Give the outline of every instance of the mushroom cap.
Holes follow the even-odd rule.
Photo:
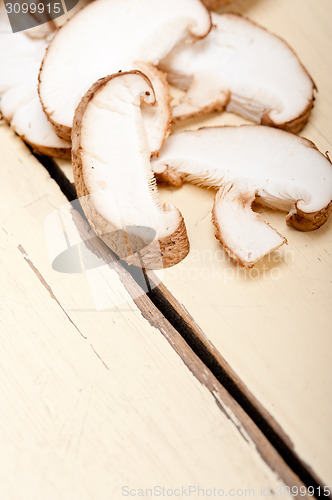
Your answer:
[[[180,40],[192,40],[206,36],[211,27],[210,14],[199,0],[139,0],[97,0],[87,6],[70,19],[58,32],[52,41],[45,56],[40,73],[39,94],[45,111],[59,136],[68,139],[70,135],[74,113],[81,99],[92,83],[109,74],[136,69],[135,62],[147,62],[156,65]]]
[[[307,121],[313,104],[315,86],[310,76],[293,51],[283,40],[242,16],[231,13],[218,14],[212,13],[213,28],[209,36],[193,45],[181,44],[175,47],[161,63],[160,67],[168,73],[170,82],[187,91],[180,103],[175,107],[173,113],[174,119],[181,119],[215,110],[225,110],[234,112],[255,122],[282,128],[297,133]]]
[[[249,267],[261,257],[281,244],[286,240],[281,236],[261,227],[262,220],[257,223],[258,215],[253,213],[250,207],[255,197],[265,206],[289,212],[287,218],[287,223],[300,230],[307,231],[318,228],[325,223],[332,208],[332,166],[328,158],[321,154],[312,142],[281,130],[263,126],[246,126],[237,127],[214,127],[174,134],[168,140],[161,150],[158,157],[152,160],[152,167],[157,176],[165,180],[169,177],[174,184],[174,177],[178,184],[184,180],[203,186],[221,190],[217,193],[213,214],[219,238],[228,248],[230,254],[242,264]],[[252,234],[252,238],[247,239],[248,231]]]
[[[85,95],[76,111],[72,131],[72,155],[76,188],[83,208],[92,228],[101,239],[121,258],[132,264],[143,265],[148,268],[159,268],[173,265],[183,259],[190,250],[183,219],[179,211],[170,204],[161,206],[155,181],[150,163],[151,152],[141,110],[141,103],[153,105],[155,101],[155,95],[151,83],[145,75],[137,70],[108,76],[95,83]],[[151,230],[156,234],[151,244]],[[127,236],[130,228],[131,237]]]
[[[43,111],[38,94],[38,73],[48,42],[49,31],[44,27],[42,32],[45,36],[41,38],[33,38],[27,35],[31,31],[15,33],[1,34],[0,39],[0,110],[2,115],[11,125],[14,130],[38,153],[70,158],[70,144],[57,136]],[[6,26],[6,21],[2,15],[0,25]]]

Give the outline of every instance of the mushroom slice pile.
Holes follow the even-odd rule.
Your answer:
[[[70,19],[58,32],[51,43],[44,59],[39,78],[39,95],[45,111],[59,136],[69,140],[75,110],[81,99],[92,83],[109,74],[136,69],[135,62],[146,62],[156,65],[178,42],[192,40],[206,36],[211,27],[211,16],[200,0],[116,0],[97,0],[87,6]]]
[[[173,115],[175,119],[182,119],[215,110],[225,110],[236,113],[255,122],[284,129],[296,133],[301,130],[307,121],[313,104],[315,86],[311,78],[289,46],[282,40],[261,27],[237,14],[226,13],[221,15],[212,14],[213,29],[207,38],[193,45],[180,44],[161,62],[160,67],[169,74],[169,82],[187,91],[182,100],[174,109]]]
[[[284,131],[267,127],[251,125],[253,126],[204,128],[197,131],[188,131],[172,135],[161,150],[158,158],[152,160],[152,166],[157,176],[178,185],[184,180],[206,187],[218,189],[213,210],[213,221],[217,229],[217,237],[231,256],[245,267],[252,267],[256,261],[285,242],[285,239],[251,210],[251,204],[256,197],[262,205],[289,212],[286,219],[288,224],[300,230],[305,231],[316,229],[325,223],[332,208],[332,167],[330,161],[309,141]]]
[[[0,34],[0,110],[2,115],[19,135],[37,152],[66,158],[70,158],[70,144],[57,136],[44,113],[38,97],[38,73],[48,42],[47,36],[40,38],[33,38],[28,36],[29,31],[25,32]],[[5,27],[6,21],[3,17],[7,14],[2,11],[0,25]],[[50,35],[49,31],[45,32]]]
[[[154,105],[155,97],[151,83],[145,75],[137,70],[126,73],[120,73],[103,78],[94,84],[83,98],[76,111],[73,124],[72,139],[72,157],[76,188],[83,208],[91,226],[99,237],[121,258],[132,264],[155,269],[174,265],[185,257],[190,250],[183,218],[179,211],[170,204],[162,206],[159,201],[157,188],[150,162],[151,153],[141,111],[141,103]]]

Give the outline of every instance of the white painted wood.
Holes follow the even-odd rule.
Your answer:
[[[287,228],[281,214],[265,211],[264,216],[288,238],[289,245],[274,256],[275,260],[267,258],[257,267],[258,271],[246,272],[229,262],[214,237],[210,217],[213,195],[194,187],[186,186],[178,191],[166,188],[162,190],[162,196],[179,207],[185,216],[192,249],[190,256],[181,264],[163,272],[164,282],[179,301],[183,303],[215,345],[255,396],[287,433],[297,452],[326,483],[332,484],[330,449],[332,438],[330,419],[332,404],[330,394],[332,375],[329,361],[332,345],[329,313],[331,305],[331,223],[314,233],[303,234]],[[88,331],[88,340],[98,352],[109,352],[119,337],[128,348],[132,344],[119,333],[135,326],[140,315],[132,304],[123,304],[115,311],[95,313],[93,300],[85,275],[57,275],[50,269],[41,225],[50,211],[64,202],[62,195],[55,189],[45,189],[52,182],[40,168],[36,176],[36,163],[27,157],[26,149],[15,140],[15,148],[9,148],[9,132],[4,132],[1,148],[1,162],[9,168],[2,170],[1,195],[1,218],[16,244],[22,244],[32,262],[38,263],[38,268],[79,329]],[[331,45],[330,22],[332,12],[330,0],[237,0],[227,9],[241,12],[280,35],[294,48],[312,75],[319,89],[319,93],[311,119],[302,134],[315,142],[322,151],[332,149],[331,140]],[[190,127],[217,124],[239,124],[245,121],[228,113],[189,122]],[[105,325],[112,325],[113,335],[109,343],[109,333],[105,334]],[[70,164],[61,162],[69,178],[71,174]],[[22,162],[27,173],[22,173],[22,164],[17,172],[17,162]],[[75,475],[87,470],[82,466]],[[189,127],[187,122],[177,129]],[[29,214],[28,222],[21,214]]]
[[[330,320],[332,271],[331,266],[332,243],[331,220],[323,228],[311,233],[301,233],[286,226],[283,214],[263,209],[264,218],[287,237],[289,244],[265,259],[251,271],[245,271],[230,261],[215,237],[210,215],[214,194],[187,184],[182,189],[161,188],[161,199],[171,202],[181,210],[185,218],[191,245],[191,253],[184,261],[175,267],[163,271],[162,280],[175,297],[182,303],[247,387],[287,434],[297,453],[327,484],[332,485],[332,466],[330,450],[332,443],[331,415],[332,411],[331,387],[332,383],[331,355],[332,349],[332,333]],[[319,90],[313,111],[308,124],[301,134],[314,142],[321,151],[332,150],[332,97],[331,78],[332,72],[331,55],[332,33],[331,29],[332,3],[328,0],[236,0],[226,10],[240,12],[284,38],[296,52],[312,76]],[[193,119],[180,124],[174,130],[224,124],[237,125],[248,122],[230,113],[216,114],[203,118]],[[61,166],[70,179],[72,175],[70,163],[62,162]]]
[[[288,435],[298,455],[328,484],[332,485],[332,463],[331,459],[332,431],[331,425],[332,403],[331,393],[332,381],[331,355],[332,351],[331,306],[332,290],[332,220],[319,230],[311,233],[301,233],[286,226],[283,214],[263,210],[263,217],[287,237],[289,245],[264,260],[252,271],[246,271],[230,262],[215,238],[210,216],[214,194],[188,185],[179,190],[162,188],[162,197],[177,206],[184,215],[191,245],[191,253],[186,260],[174,268],[164,271],[163,282],[173,294],[186,308],[233,369]],[[322,152],[332,151],[331,128],[332,100],[331,28],[332,4],[329,0],[277,0],[238,0],[227,9],[242,12],[284,38],[296,51],[314,79],[319,90],[311,118],[301,134],[316,143]],[[184,123],[176,130],[212,125],[246,123],[240,118],[226,113]]]
[[[261,488],[283,491],[284,484],[266,464],[258,448],[223,398],[217,384],[212,392],[191,373],[160,331],[149,324],[133,301],[121,307],[101,312],[86,308],[86,289],[81,275],[61,275],[51,269],[46,252],[43,231],[43,222],[48,213],[66,201],[57,185],[9,128],[0,126],[1,172],[0,195],[0,290],[1,296],[0,333],[0,474],[1,496],[7,500],[32,500],[39,498],[50,500],[105,500],[122,498],[123,487],[137,488],[187,488],[191,485],[203,488],[223,488],[228,495],[230,487],[239,490],[241,495],[249,488],[260,494]],[[272,450],[274,467],[279,462]],[[190,498],[202,498],[196,491]],[[270,449],[266,442],[263,455]]]

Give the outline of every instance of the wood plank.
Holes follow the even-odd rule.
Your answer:
[[[8,127],[0,127],[0,140],[2,181],[0,187],[1,314],[0,359],[1,384],[0,435],[1,486],[4,498],[12,500],[24,498],[99,500],[118,498],[129,488],[187,488],[191,485],[203,488],[220,487],[229,495],[232,487],[242,496],[247,488],[260,495],[261,489],[283,493],[286,484],[301,486],[300,482],[284,463],[265,438],[158,311],[144,294],[134,293],[136,300],[131,299],[128,292],[137,289],[137,285],[124,271],[117,285],[128,298],[127,303],[99,313],[86,305],[86,289],[80,274],[59,274],[51,268],[45,247],[43,224],[47,215],[66,201],[53,180]],[[192,498],[202,497],[196,490]],[[99,252],[108,251],[101,245]]]
[[[288,238],[289,245],[265,259],[251,271],[246,271],[231,263],[215,238],[210,216],[214,194],[187,184],[179,190],[167,187],[161,188],[162,200],[171,202],[181,210],[185,218],[191,245],[191,252],[184,262],[159,274],[164,283],[159,288],[162,294],[189,324],[193,331],[225,369],[243,393],[269,421],[273,428],[322,482],[332,485],[330,450],[332,442],[332,430],[330,425],[332,372],[330,365],[332,346],[330,319],[332,270],[331,265],[332,240],[331,235],[331,221],[318,231],[304,234],[287,227],[282,214],[262,209],[263,217]],[[310,121],[301,134],[315,142],[321,151],[332,151],[331,132],[332,95],[331,90],[332,67],[330,53],[332,38],[329,20],[332,14],[331,0],[314,1],[286,0],[236,0],[226,10],[240,12],[284,38],[295,50],[314,79],[319,91]],[[205,118],[193,119],[178,125],[174,130],[226,124],[236,125],[248,122],[234,115],[216,113]],[[61,161],[61,166],[68,178],[72,179],[71,165]]]
[[[191,255],[177,267],[163,272],[163,283],[177,300],[192,314],[207,338],[221,361],[229,363],[231,375],[242,380],[242,390],[270,414],[272,426],[293,446],[295,451],[325,484],[332,484],[332,471],[330,453],[332,434],[330,419],[332,408],[331,390],[332,374],[330,361],[332,349],[331,324],[330,319],[332,271],[331,263],[332,243],[331,222],[316,232],[303,234],[287,227],[281,214],[262,209],[263,217],[287,237],[289,245],[264,260],[252,271],[244,271],[229,261],[213,235],[210,213],[214,194],[192,186],[186,186],[180,190],[163,188],[163,197],[181,209],[185,217],[191,244]],[[330,53],[332,35],[328,21],[332,14],[332,4],[328,1],[268,0],[260,1],[243,0],[235,2],[227,9],[243,13],[280,35],[291,44],[315,80],[319,91],[311,119],[301,134],[315,142],[322,151],[332,151],[331,126],[332,101],[331,86],[332,67]],[[221,115],[215,114],[204,120],[193,120],[176,128],[194,128],[205,125],[246,123],[241,118],[228,114]]]

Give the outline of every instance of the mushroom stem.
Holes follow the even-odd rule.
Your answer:
[[[327,157],[320,153],[312,142],[281,130],[264,126],[251,126],[235,127],[214,127],[182,132],[170,136],[157,157],[152,160],[152,165],[157,178],[179,186],[184,180],[198,185],[218,190],[213,211],[213,221],[217,228],[217,236],[224,245],[229,254],[242,265],[249,267],[265,255],[285,242],[283,237],[263,221],[250,208],[255,197],[263,205],[288,212],[286,223],[302,231],[316,230],[325,223],[332,209],[332,170],[331,163]]]
[[[252,210],[251,206],[255,198],[255,190],[244,184],[239,183],[235,184],[230,183],[222,186],[218,191],[215,197],[214,206],[212,212],[212,221],[216,228],[216,237],[223,245],[228,254],[241,265],[247,268],[253,267],[255,263],[266,255],[283,245],[288,241],[266,222],[262,220],[260,216]]]

